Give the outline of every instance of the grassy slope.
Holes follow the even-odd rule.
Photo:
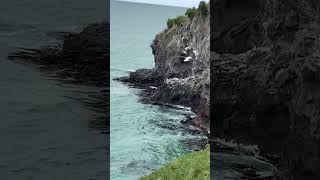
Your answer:
[[[149,175],[141,178],[140,180],[209,180],[210,178],[210,151],[208,147],[206,150],[191,153],[183,156],[164,166],[157,171],[156,171]]]

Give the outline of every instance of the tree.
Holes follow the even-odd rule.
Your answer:
[[[205,1],[201,1],[199,4],[198,10],[200,14],[200,15],[205,16],[209,15],[208,14],[208,5]]]
[[[178,16],[175,20],[175,24],[179,26],[183,25],[187,20],[187,17],[185,16]]]
[[[175,19],[168,19],[167,22],[167,26],[169,30],[175,23]]]
[[[193,8],[188,8],[185,14],[187,16],[192,20],[195,16],[197,12],[197,10],[194,6]]]

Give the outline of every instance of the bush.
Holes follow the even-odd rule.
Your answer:
[[[193,19],[195,16],[197,12],[197,10],[194,6],[193,8],[188,8],[185,14],[187,16],[191,19]]]
[[[168,19],[167,21],[167,25],[168,29],[169,29],[175,25],[180,26],[184,24],[187,20],[187,16],[179,16],[174,19]]]
[[[178,16],[175,20],[175,24],[179,26],[183,25],[187,20],[187,17],[185,16]]]
[[[198,11],[199,9],[200,15],[205,16],[209,15],[208,14],[208,5],[205,1],[201,1],[199,4]]]
[[[169,30],[175,23],[175,19],[168,19],[167,22],[167,26]]]

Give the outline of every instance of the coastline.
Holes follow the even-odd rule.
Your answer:
[[[130,72],[128,76],[115,78],[115,80],[120,81],[130,86],[141,89],[140,97],[142,102],[146,103],[163,105],[172,104],[190,107],[197,115],[194,117],[186,117],[186,120],[181,122],[200,130],[200,131],[208,136],[208,142],[215,151],[211,156],[221,155],[224,156],[229,156],[234,159],[234,162],[224,164],[227,168],[238,173],[237,177],[271,179],[276,178],[278,172],[276,167],[278,159],[269,154],[261,153],[260,149],[255,145],[250,146],[245,143],[242,144],[235,142],[235,144],[230,143],[230,139],[225,142],[212,138],[214,132],[210,132],[210,115],[209,111],[210,87],[214,84],[210,82],[209,72],[210,66],[210,47],[209,49],[210,38],[209,17],[204,17],[199,15],[190,20],[185,22],[181,25],[175,25],[157,34],[155,38],[150,46],[154,56],[155,66],[153,69],[139,69],[134,72]],[[250,160],[250,164],[235,162],[242,158]],[[252,168],[251,165],[258,165],[258,169]],[[214,172],[211,177],[216,177]]]
[[[209,56],[209,16],[204,16],[199,14],[193,18],[188,20],[180,26],[169,27],[156,35],[150,46],[154,57],[155,65],[153,69],[139,69],[130,73],[126,76],[114,78],[113,80],[119,81],[130,87],[139,89],[140,102],[143,103],[162,106],[170,108],[188,108],[197,115],[193,116],[187,115],[180,123],[183,129],[191,133],[201,134],[207,137],[205,141],[193,140],[190,145],[194,150],[194,158],[198,158],[199,150],[204,150],[208,143],[207,139],[209,136]],[[210,178],[208,173],[203,173],[200,178]],[[179,160],[184,157],[179,157],[176,161],[183,162],[189,159]],[[209,172],[209,163],[207,163],[208,167],[205,171]],[[208,152],[206,159],[210,159]],[[151,175],[144,178],[152,178]],[[163,168],[169,165],[165,164]],[[153,173],[156,176],[157,171]],[[184,61],[187,57],[188,61]]]
[[[155,66],[153,69],[139,69],[134,72],[130,72],[128,76],[116,78],[114,80],[120,81],[130,86],[142,89],[140,96],[142,102],[153,104],[168,105],[172,104],[192,108],[190,109],[198,115],[195,117],[187,117],[185,123],[201,129],[202,132],[208,135],[210,131],[209,124],[209,49],[209,16],[203,17],[199,15],[188,21],[180,27],[174,26],[158,33],[150,46],[154,56]],[[190,63],[183,60],[187,57],[191,57]]]

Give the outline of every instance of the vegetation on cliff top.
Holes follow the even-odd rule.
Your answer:
[[[185,15],[179,16],[175,18],[167,20],[167,25],[168,29],[169,29],[175,25],[179,26],[183,25],[189,18],[191,20],[198,14],[203,17],[208,15],[209,14],[208,5],[205,1],[201,1],[199,4],[198,8],[192,7],[194,8],[188,8],[185,13]]]
[[[184,155],[177,159],[164,166],[157,171],[156,171],[149,175],[141,178],[140,180],[209,180],[210,178],[210,148],[201,151],[193,152],[189,154]]]
[[[209,11],[208,10],[208,5],[205,1],[201,1],[199,4],[198,10],[200,14],[200,15],[205,16],[207,16]]]
[[[180,26],[182,25],[188,20],[186,16],[179,16],[174,19],[169,19],[168,18],[167,25],[169,29],[174,25]]]
[[[193,8],[188,8],[185,14],[187,16],[191,19],[192,19],[196,16],[197,12],[197,10],[194,6]]]

